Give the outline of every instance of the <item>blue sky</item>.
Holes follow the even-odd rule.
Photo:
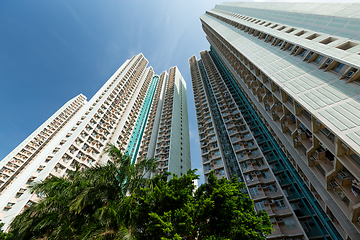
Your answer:
[[[160,0],[156,1],[142,0],[123,1],[117,0],[80,0],[74,1],[64,0],[0,1],[0,144],[0,159],[2,159],[67,101],[82,92],[89,100],[124,61],[141,52],[143,53],[158,74],[172,66],[177,65],[187,83],[192,162],[192,168],[198,168],[203,182],[201,161],[188,61],[190,57],[209,47],[201,27],[199,16],[223,1],[215,0]]]
[[[188,91],[188,100],[191,140],[192,167],[202,170],[190,76],[188,65],[188,58],[202,50],[210,48],[200,25],[199,16],[222,1],[205,0],[181,1],[176,0],[148,1],[143,0],[121,1],[104,0],[100,1],[83,0],[75,1],[58,0],[46,1],[18,1],[0,1],[0,127],[0,159],[2,159],[66,102],[81,92],[90,99],[123,62],[134,55],[142,52],[158,74],[174,65],[178,66],[187,83]]]

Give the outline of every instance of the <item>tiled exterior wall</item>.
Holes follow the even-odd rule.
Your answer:
[[[176,67],[169,68],[168,80],[166,84],[166,88],[164,89],[163,102],[156,147],[155,158],[158,163],[158,168],[157,173],[161,174],[166,171],[172,172],[180,176],[188,171],[191,167],[188,120],[187,109],[186,86],[185,82],[179,71]]]
[[[360,56],[359,31],[350,26],[359,21],[358,16],[346,17],[342,12],[359,8],[359,4],[339,4],[339,11],[330,16],[324,11],[310,23],[306,23],[306,6],[290,12],[295,4],[287,3],[277,3],[271,6],[267,5],[244,3],[225,3],[201,16],[203,28],[211,45],[243,93],[269,130],[290,161],[292,167],[307,188],[312,192],[313,204],[326,213],[323,222],[330,222],[325,219],[329,218],[343,239],[359,239],[360,200],[358,183],[360,176],[359,105]],[[329,24],[320,28],[319,21],[324,18],[329,19]],[[341,19],[344,25],[332,28],[331,23]],[[287,13],[291,20],[274,21]],[[310,237],[308,226],[302,222],[306,234]],[[296,15],[304,15],[301,20],[295,20]],[[329,34],[330,29],[334,30],[333,35]],[[332,6],[331,12],[336,9]],[[263,14],[259,14],[260,9]]]
[[[93,97],[88,103],[81,94],[67,103],[4,159],[0,163],[1,168],[0,183],[0,220],[5,223],[4,230],[8,227],[13,218],[25,208],[38,201],[44,196],[31,194],[28,188],[33,182],[40,181],[53,176],[65,176],[69,170],[74,170],[77,164],[83,171],[97,164],[103,164],[110,160],[104,152],[107,143],[113,143],[129,154],[135,159],[141,160],[141,153],[148,158],[154,157],[157,135],[152,136],[151,131],[157,132],[160,120],[155,120],[156,116],[160,119],[161,106],[159,102],[167,78],[167,72],[162,73],[160,77],[155,75],[151,67],[147,68],[148,61],[142,54],[138,54],[123,64]],[[144,154],[148,146],[144,145],[139,148],[143,137],[147,139],[153,149],[151,155]],[[173,97],[174,91],[166,91],[169,99]],[[190,154],[186,160],[190,165]],[[178,71],[175,66],[170,72]],[[173,159],[175,163],[181,159]],[[188,144],[186,151],[190,152]],[[188,127],[183,130],[188,131]],[[136,149],[140,149],[139,154]]]
[[[270,216],[273,223],[275,231],[269,236],[272,240],[281,236],[290,236],[301,239],[305,236],[301,225],[294,213],[290,204],[298,204],[288,201],[279,183],[279,175],[276,175],[272,170],[271,162],[266,161],[268,149],[258,144],[257,136],[252,133],[251,129],[246,122],[240,108],[221,76],[218,68],[216,67],[207,51],[200,52],[201,60],[197,60],[194,55],[190,60],[190,66],[192,77],[195,104],[196,108],[200,143],[201,148],[205,179],[207,179],[207,175],[213,170],[218,178],[225,177],[229,179],[234,175],[238,176],[245,183],[248,188],[249,194],[254,201],[257,210],[266,210]]]

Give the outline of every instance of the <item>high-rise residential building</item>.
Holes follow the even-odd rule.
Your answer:
[[[266,210],[275,229],[268,239],[360,239],[360,69],[360,3],[222,3],[200,17],[203,29],[211,46],[210,50],[200,52],[200,60],[194,56],[189,59],[193,88],[203,165],[205,177],[213,170],[218,177],[238,176],[245,183],[257,210]]]
[[[104,164],[109,160],[104,150],[108,143],[113,143],[129,155],[134,163],[144,158],[155,158],[158,164],[156,172],[160,174],[167,171],[181,175],[189,170],[191,166],[186,91],[186,84],[177,67],[170,68],[168,74],[165,70],[160,76],[156,75],[151,67],[147,67],[148,61],[142,54],[138,54],[125,62],[89,101],[81,94],[69,101],[36,130],[0,162],[0,216],[1,222],[5,223],[4,230],[8,227],[13,218],[25,208],[38,201],[42,196],[30,193],[28,188],[33,182],[40,181],[53,176],[65,176],[69,170],[74,170],[77,164],[83,169],[89,168],[95,164]]]

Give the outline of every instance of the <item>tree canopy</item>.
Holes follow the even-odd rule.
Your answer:
[[[156,166],[153,160],[144,160],[132,166],[129,157],[122,154],[114,145],[108,147],[107,152],[112,160],[104,166],[97,166],[84,171],[77,170],[69,173],[66,178],[51,177],[33,186],[32,191],[41,194],[43,198],[40,202],[29,207],[12,222],[10,233],[1,239],[129,239],[255,239],[265,239],[266,235],[271,233],[272,227],[267,214],[263,211],[257,214],[254,209],[253,202],[244,191],[244,185],[235,178],[231,180],[222,179],[218,180],[213,173],[209,175],[208,183],[202,184],[196,191],[193,182],[198,176],[193,169],[181,177],[169,174],[157,175],[151,179],[147,178],[149,172],[153,172]]]
[[[218,180],[213,173],[209,175],[208,183],[203,184],[194,192],[193,180],[199,177],[194,174],[195,170],[191,170],[186,174],[179,178],[175,175],[167,181],[168,174],[154,177],[154,189],[150,191],[146,188],[142,188],[134,194],[131,209],[136,231],[136,239],[251,239],[265,239],[265,235],[272,233],[272,225],[266,212],[262,211],[258,214],[255,212],[253,202],[246,193],[242,193],[245,186],[234,177],[231,181],[224,178]]]
[[[132,166],[130,157],[122,154],[114,145],[109,145],[106,151],[112,160],[104,166],[97,165],[89,169],[82,171],[77,167],[76,171],[70,171],[66,177],[51,177],[33,186],[32,191],[41,194],[44,198],[40,202],[29,207],[21,214],[16,217],[11,226],[12,239],[38,239],[42,238],[49,239],[120,239],[128,237],[128,231],[125,226],[127,208],[130,204],[130,197],[140,186],[151,189],[151,180],[145,177],[147,173],[155,170],[155,164],[153,160],[145,160]]]

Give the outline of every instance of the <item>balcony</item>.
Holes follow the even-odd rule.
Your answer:
[[[274,217],[273,217],[271,218],[270,219],[272,224],[274,225],[272,226],[274,230],[270,235],[268,235],[269,240],[270,239],[274,239],[272,238],[279,239],[276,237],[280,237],[280,240],[283,235],[283,234],[279,226]]]
[[[279,113],[279,116],[282,117],[283,112],[282,103],[278,102],[274,105],[274,110]]]
[[[296,144],[294,145],[298,146],[301,151],[305,156],[308,150],[312,147],[312,138],[311,140],[312,135],[311,133],[302,129],[298,129],[297,132],[297,134],[295,140]]]
[[[285,131],[290,137],[295,130],[296,128],[296,120],[294,116],[295,115],[290,114],[286,116],[285,122],[283,122],[283,126],[285,127]]]
[[[289,178],[288,179],[284,173],[279,173],[281,174],[276,175],[276,178],[281,186],[282,187],[286,185],[292,184],[291,183],[291,182]]]
[[[75,147],[71,147],[69,150],[70,155],[71,154],[74,154],[77,150]]]
[[[310,160],[316,165],[318,164],[321,165],[322,169],[324,169],[325,173],[326,174],[334,169],[334,162],[333,164],[334,156],[327,150],[322,149],[324,148],[320,148],[316,150],[315,153],[310,156]]]
[[[311,116],[307,111],[303,110],[302,110],[301,114],[297,116],[302,123],[303,124],[304,124],[307,129],[312,129],[311,124]]]
[[[0,179],[5,180],[7,180],[9,177],[8,176],[4,174],[0,174]]]
[[[278,197],[282,196],[282,194],[279,190],[278,188],[275,184],[271,184],[269,185],[265,185],[265,187],[263,187],[264,193],[267,197],[272,197],[270,198]]]
[[[330,131],[326,128],[321,128],[318,134],[317,135],[318,139],[328,148],[333,152],[335,152],[334,142],[335,140],[335,135]]]
[[[271,213],[274,214],[278,215],[291,214],[291,212],[290,208],[285,205],[279,206],[278,207],[276,203],[274,202],[277,200],[271,200],[269,201],[273,201],[273,202],[269,204]]]
[[[354,206],[360,203],[360,186],[359,181],[355,178],[345,169],[344,169],[339,172],[337,176],[332,179],[329,184],[330,188],[331,187],[338,198],[348,209],[348,211],[352,212]]]
[[[16,171],[19,166],[13,163],[9,162],[6,164],[6,167],[14,171]]]

